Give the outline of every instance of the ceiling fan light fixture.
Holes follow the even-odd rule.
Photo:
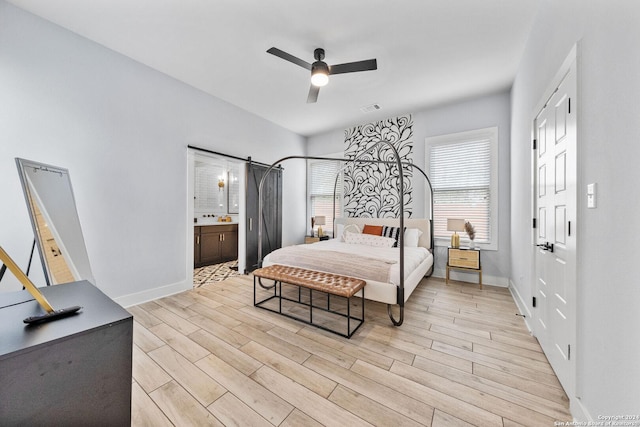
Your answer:
[[[317,102],[320,87],[327,85],[329,80],[329,75],[350,73],[373,70],[377,70],[377,59],[371,59],[328,66],[323,60],[325,56],[325,50],[317,47],[314,51],[315,62],[312,64],[294,56],[275,47],[267,49],[267,53],[271,54],[301,67],[311,72],[311,86],[307,98],[307,103],[313,103]]]
[[[311,77],[311,84],[317,87],[321,87],[326,85],[329,80],[329,72],[327,64],[321,61],[317,61],[312,64]]]

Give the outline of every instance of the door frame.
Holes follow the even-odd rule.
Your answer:
[[[193,220],[194,216],[195,178],[195,161],[199,158],[215,159],[239,165],[239,202],[238,223],[238,271],[243,274],[245,270],[246,247],[245,236],[246,199],[245,182],[246,161],[236,160],[226,158],[187,147],[187,173],[186,226],[186,282],[191,288],[193,287],[194,259],[193,246],[194,248],[193,230],[194,224]]]
[[[576,191],[574,203],[575,207],[575,223],[572,229],[576,236],[575,255],[575,260],[571,277],[573,281],[570,285],[573,298],[572,312],[573,316],[569,333],[569,343],[572,349],[571,357],[573,361],[572,368],[569,373],[570,379],[565,391],[571,402],[576,396],[576,390],[578,390],[577,363],[578,354],[577,341],[577,319],[578,315],[577,306],[578,295],[577,280],[578,244],[579,238],[578,227],[579,217],[578,192],[580,187],[579,146],[578,142],[580,138],[580,91],[578,53],[578,45],[574,45],[551,81],[532,113],[531,126],[531,141],[536,140],[537,130],[536,125],[538,117],[551,99],[574,64],[576,75],[576,92],[572,104],[575,108],[576,116],[576,144],[575,167]],[[538,228],[531,227],[531,236],[530,268],[532,273],[530,277],[530,292],[532,297],[536,296],[537,283],[536,264],[537,236]],[[538,150],[531,149],[531,199],[532,203],[531,208],[532,218],[537,218],[536,188],[538,184],[537,161]],[[530,312],[532,317],[530,328],[532,335],[536,337],[536,329],[535,325],[538,320],[536,312],[533,308]]]

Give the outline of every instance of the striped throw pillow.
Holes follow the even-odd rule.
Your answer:
[[[382,236],[393,238],[395,241],[393,247],[398,247],[398,240],[400,232],[400,228],[399,227],[395,227],[383,226],[382,232]],[[406,226],[405,229],[406,231]]]

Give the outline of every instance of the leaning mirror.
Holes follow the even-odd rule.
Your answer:
[[[45,275],[47,285],[72,282],[82,280],[94,281],[76,207],[68,170],[63,168],[44,164],[24,159],[16,158],[17,165],[33,229]]]

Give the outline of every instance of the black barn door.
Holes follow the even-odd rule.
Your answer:
[[[276,249],[280,248],[282,244],[282,170],[279,168],[271,170],[263,186],[262,197],[263,208],[262,213],[262,257]],[[246,272],[250,272],[259,267],[258,262],[258,213],[259,207],[258,190],[260,182],[268,167],[249,162],[247,166],[246,213]]]

